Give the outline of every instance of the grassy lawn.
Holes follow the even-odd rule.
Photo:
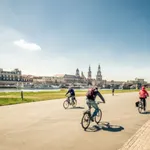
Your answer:
[[[38,101],[47,100],[51,100],[65,98],[65,94],[67,90],[63,90],[59,91],[46,91],[42,92],[44,91],[38,92],[24,92],[24,98],[22,101],[20,92],[0,92],[0,106],[7,105],[23,103]],[[88,90],[76,90],[76,95],[77,97],[81,96],[85,96],[87,91]],[[115,90],[115,93],[119,93],[134,92],[139,91],[137,90]],[[103,94],[110,94],[111,92],[111,90],[101,90],[99,91]]]

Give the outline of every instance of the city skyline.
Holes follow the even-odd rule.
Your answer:
[[[43,77],[62,77],[64,75],[79,76],[77,75],[78,73],[80,77],[84,76],[86,79],[90,79],[94,80],[93,79],[97,80],[97,77],[102,79],[99,80],[104,81],[119,81],[124,82],[129,81],[133,81],[137,79],[143,79],[148,82],[150,82],[144,79],[146,78],[139,78],[135,77],[131,79],[123,80],[105,79],[107,78],[104,77],[103,79],[103,72],[102,74],[100,63],[98,66],[97,64],[97,69],[96,73],[94,73],[95,74],[97,74],[93,76],[93,73],[92,69],[90,65],[89,64],[88,70],[86,75],[86,73],[82,71],[82,68],[80,71],[80,68],[76,68],[74,73],[73,74],[67,73],[62,73],[60,74],[56,73],[52,75],[40,75],[36,74],[38,75],[32,74],[24,74],[24,73],[21,69],[17,68],[15,68],[11,70],[10,69],[8,70],[3,69],[5,68],[0,68],[0,70],[3,70],[5,72],[14,72],[14,70],[17,70],[22,72],[20,73],[24,76],[28,76]],[[90,71],[90,75],[89,73]]]
[[[150,50],[150,45],[149,41],[150,37],[150,16],[149,18],[150,1],[146,0],[141,1],[139,0],[106,0],[97,0],[93,1],[87,0],[80,1],[78,0],[74,1],[66,0],[62,1],[58,0],[41,1],[31,0],[22,1],[18,0],[2,0],[0,3],[0,29],[1,33],[0,38],[0,67],[6,70],[10,70],[14,68],[19,68],[25,74],[41,75],[46,76],[58,74],[75,74],[75,70],[77,67],[81,71],[83,71],[85,76],[87,75],[89,63],[92,70],[92,77],[95,77],[97,72],[97,64],[99,64],[100,62],[102,75],[104,80],[117,80],[122,81],[131,80],[136,78],[143,78],[150,83],[150,77],[148,73],[150,69],[149,62]]]

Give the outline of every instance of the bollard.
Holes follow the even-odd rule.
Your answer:
[[[21,98],[23,101],[23,91],[21,91]]]

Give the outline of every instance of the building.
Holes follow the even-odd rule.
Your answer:
[[[12,71],[5,71],[2,69],[0,69],[0,81],[21,81],[22,80],[21,71],[17,69],[15,69]]]
[[[57,82],[58,83],[62,84],[75,85],[79,85],[86,82],[86,79],[82,71],[81,76],[80,75],[79,69],[77,67],[75,75],[63,74],[58,74],[54,76],[54,77]]]
[[[123,81],[113,81],[115,80],[107,81],[105,80],[104,84],[103,85],[104,88],[115,88],[117,89],[126,82]]]
[[[96,78],[96,85],[100,87],[104,86],[103,85],[103,82],[102,77],[100,65],[99,64],[97,73]]]
[[[87,75],[87,79],[84,75],[82,71],[80,76],[80,72],[78,68],[77,67],[75,75],[63,74],[58,74],[52,77],[53,78],[52,83],[56,83],[68,85],[73,85],[80,86],[78,85],[83,86],[81,85],[88,86],[98,86],[100,88],[113,88],[111,87],[117,88],[125,82],[123,81],[118,81],[110,80],[112,81],[103,80],[101,70],[101,68],[99,64],[98,67],[96,78],[92,78],[92,75],[91,66],[89,66]]]
[[[21,87],[25,85],[23,84],[28,84],[33,82],[32,76],[30,75],[22,75],[22,73],[19,69],[15,69],[11,71],[5,71],[2,69],[0,69],[0,87],[18,87],[22,86]]]
[[[144,79],[135,78],[135,82],[137,83],[146,84],[148,82],[144,81]]]
[[[84,83],[86,83],[87,80],[85,76],[84,75],[83,70],[81,73],[81,77]]]

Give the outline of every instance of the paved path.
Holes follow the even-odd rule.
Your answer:
[[[0,150],[71,150],[76,150],[83,149],[90,150],[94,149],[109,150],[116,150],[122,147],[122,146],[128,139],[132,137],[143,124],[149,120],[149,115],[150,111],[148,111],[148,114],[139,114],[135,106],[135,101],[139,98],[137,93],[128,93],[124,94],[118,94],[114,96],[108,95],[104,95],[106,100],[106,104],[100,104],[103,114],[102,121],[98,127],[93,122],[87,132],[83,130],[80,123],[83,112],[86,109],[81,109],[86,106],[84,98],[78,99],[78,106],[81,106],[75,109],[71,109],[65,110],[62,106],[63,100],[55,100],[39,102],[9,106],[0,107]],[[148,103],[148,109],[150,106]]]

